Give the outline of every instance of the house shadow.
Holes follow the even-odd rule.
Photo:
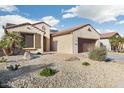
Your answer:
[[[40,58],[40,55],[32,54],[32,59]]]
[[[2,70],[0,72],[0,82],[3,84],[2,88],[11,88],[11,86],[8,86],[7,84],[10,80],[10,83],[13,79],[17,79],[16,78],[21,76],[22,77],[27,74],[40,70],[46,67],[50,67],[55,65],[52,63],[49,64],[45,64],[31,65],[21,67],[17,70],[16,71]]]
[[[25,59],[24,59],[22,55],[19,59],[15,60],[14,59],[6,61],[9,63],[14,63],[18,61],[30,61]],[[41,57],[39,56],[41,55],[38,55],[32,54],[32,58],[30,60],[36,59]]]

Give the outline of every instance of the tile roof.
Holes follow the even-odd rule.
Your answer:
[[[44,22],[38,22],[31,25],[35,25],[43,23],[51,27],[50,25]]]
[[[44,32],[44,31],[34,25],[30,23],[26,22],[27,23],[18,24],[12,25],[5,27],[4,28],[4,29],[8,29],[18,27],[26,25],[30,25],[35,28],[43,32]]]
[[[31,25],[31,24],[27,22],[25,23],[20,24],[12,25],[5,27],[6,29],[13,28],[26,25]]]
[[[119,34],[116,32],[107,32],[109,33],[105,33],[101,34],[100,38],[103,39],[107,39],[115,35],[115,34]]]
[[[89,25],[91,24],[84,24],[86,25],[81,25],[73,27],[72,28],[60,31],[54,34],[51,35],[53,36],[58,36],[68,34],[76,30],[80,29]]]

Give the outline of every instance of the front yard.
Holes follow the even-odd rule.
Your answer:
[[[22,56],[9,56],[8,59],[9,59],[7,63],[0,63],[0,80],[5,87],[6,84],[6,87],[15,87],[24,88],[22,87],[42,88],[47,87],[45,88],[52,87],[79,87],[83,88],[90,87],[88,88],[95,87],[124,87],[124,86],[120,86],[124,80],[124,64],[121,64],[117,62],[103,62],[93,61],[87,58],[88,57],[82,54],[73,55],[61,54],[47,54],[45,55],[38,55],[33,59],[29,61],[26,61],[22,60]],[[41,76],[40,77],[40,72],[43,68],[47,67],[46,66],[56,70],[56,71],[55,75],[47,77]],[[19,64],[21,65],[19,69],[15,71],[10,71],[5,67],[11,64]],[[83,62],[87,62],[91,64],[89,65],[82,65]]]

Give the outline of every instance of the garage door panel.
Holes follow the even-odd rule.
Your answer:
[[[78,51],[79,53],[84,52],[88,52],[88,51],[93,49],[95,47],[95,43],[96,41],[97,40],[87,39],[78,38]]]

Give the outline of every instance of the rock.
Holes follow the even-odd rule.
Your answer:
[[[28,51],[24,53],[23,59],[30,60],[33,58],[31,53]]]

